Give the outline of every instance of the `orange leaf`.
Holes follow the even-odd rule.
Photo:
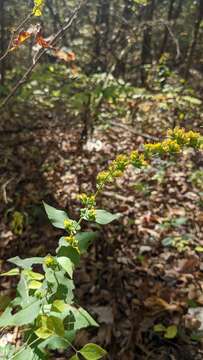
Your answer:
[[[76,56],[74,52],[70,51],[68,52],[67,53],[67,57],[68,61],[75,61],[76,60]]]
[[[72,52],[66,52],[62,50],[56,50],[54,53],[55,56],[61,60],[63,60],[67,62],[72,61],[76,60],[74,59],[76,58],[74,53]]]
[[[53,49],[53,47],[50,43],[50,42],[44,39],[41,35],[37,35],[36,39],[36,43],[42,47],[44,48],[48,48]]]
[[[31,35],[31,33],[27,31],[21,31],[18,35],[13,41],[10,51],[14,50],[15,49],[27,40]]]

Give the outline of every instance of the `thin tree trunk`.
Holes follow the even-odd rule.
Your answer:
[[[199,0],[198,12],[197,13],[197,18],[194,25],[193,35],[192,39],[188,52],[186,64],[185,71],[184,75],[185,79],[188,79],[190,70],[193,62],[194,54],[196,49],[200,27],[201,22],[203,18],[203,0]]]
[[[163,40],[162,43],[159,55],[159,59],[160,59],[163,53],[164,53],[167,46],[169,31],[168,33],[168,29],[169,28],[165,27]],[[167,16],[167,20],[168,22],[171,21],[172,17],[173,17],[173,13],[175,0],[171,0],[169,6],[168,14]]]
[[[97,4],[97,11],[96,20],[95,27],[96,25],[95,42],[95,68],[101,67],[101,70],[104,71],[106,70],[106,58],[102,60],[102,52],[103,48],[106,52],[108,42],[109,30],[109,18],[110,4],[110,0],[99,0]]]
[[[144,68],[147,64],[151,64],[152,60],[151,47],[152,27],[148,22],[152,21],[153,19],[153,15],[155,7],[155,0],[153,0],[145,7],[143,17],[143,21],[146,22],[145,28],[144,28],[142,45],[141,58],[141,79],[142,85],[146,86],[147,72],[148,71]]]
[[[118,35],[119,45],[120,49],[121,47],[121,53],[128,45],[127,37],[128,31],[130,27],[131,26],[130,21],[133,15],[133,11],[132,10],[134,2],[133,0],[124,0],[124,7],[122,17],[123,18],[123,22]],[[126,71],[126,63],[125,59],[121,58],[122,59],[118,59],[118,62],[116,66],[115,73],[116,76],[123,76],[124,78]]]
[[[176,20],[177,20],[180,15],[182,11],[184,0],[179,0],[178,6],[177,6],[175,10],[174,8],[173,19]]]
[[[1,55],[3,55],[5,50],[5,14],[5,0],[0,0],[0,15],[1,33],[1,43],[0,47]],[[1,86],[4,86],[5,80],[5,72],[6,70],[5,65],[5,60],[3,59],[0,64],[0,82]]]

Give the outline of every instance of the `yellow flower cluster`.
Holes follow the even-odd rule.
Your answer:
[[[44,260],[44,264],[48,267],[52,267],[52,268],[56,266],[57,264],[57,263],[54,257],[50,255],[47,255],[45,259]]]
[[[107,179],[108,181],[108,178],[110,175],[108,171],[102,171],[98,173],[97,178],[97,185],[99,186],[106,182]]]
[[[185,129],[177,127],[173,128],[175,129],[169,129],[167,133],[168,137],[175,140],[180,146],[190,146],[196,148],[198,147],[200,138],[200,133],[192,131],[185,131]]]
[[[129,160],[127,156],[120,154],[122,155],[118,155],[115,160],[111,163],[107,171],[103,171],[98,174],[97,177],[97,183],[98,187],[99,187],[106,183],[111,181],[116,178],[122,176],[124,171],[129,164]]]
[[[116,158],[111,164],[109,168],[109,169],[112,173],[115,172],[123,172],[125,170],[129,163],[128,157],[126,155],[120,154],[122,155],[118,155]]]
[[[132,151],[130,155],[130,162],[133,166],[137,168],[141,168],[147,166],[148,164],[144,157],[144,154],[139,154],[139,152],[137,151]]]
[[[65,218],[64,223],[65,230],[69,232],[70,233],[74,233],[76,229],[76,222],[74,220],[66,219]]]
[[[89,208],[94,207],[96,204],[95,199],[95,195],[92,195],[88,196],[87,194],[83,193],[84,194],[80,194],[78,197],[78,198],[81,202],[84,205]]]
[[[64,238],[67,243],[71,246],[76,249],[79,254],[80,252],[78,245],[78,241],[74,235],[69,235],[71,236],[67,236]]]
[[[89,221],[94,221],[96,217],[96,212],[95,208],[90,208],[92,209],[88,209],[88,215]]]
[[[180,152],[181,148],[179,144],[178,144],[176,140],[168,139],[158,143],[152,144],[145,144],[144,147],[146,156],[148,157],[151,155],[157,154],[159,155],[164,154],[168,154],[166,153],[172,154]]]

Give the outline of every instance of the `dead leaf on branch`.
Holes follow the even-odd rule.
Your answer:
[[[52,40],[52,37],[46,38],[45,39],[42,35],[41,28],[39,24],[34,25],[36,26],[30,26],[26,31],[24,30],[20,31],[16,38],[15,37],[13,41],[11,47],[9,51],[12,51],[16,49],[20,46],[28,39],[32,36],[36,37],[35,38],[35,45],[38,45],[40,50],[40,48],[49,49],[53,51],[52,54],[54,56],[61,60],[63,60],[66,62],[73,62],[76,60],[76,56],[74,52],[70,51],[65,51],[61,49],[57,48],[51,44]],[[73,75],[77,75],[78,71],[77,67],[73,65],[72,66],[71,70],[73,74]]]
[[[58,59],[66,61],[66,62],[75,61],[76,57],[75,53],[71,51],[67,51],[67,52],[63,50],[55,49],[54,53],[53,53]]]
[[[14,50],[27,40],[32,35],[33,34],[27,31],[21,31],[15,39],[13,40],[12,45],[10,49],[10,51],[13,51]]]

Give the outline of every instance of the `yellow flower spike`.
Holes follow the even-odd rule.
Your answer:
[[[110,175],[109,171],[103,171],[99,173],[98,172],[97,179],[97,184],[100,185],[108,181],[108,179]]]

